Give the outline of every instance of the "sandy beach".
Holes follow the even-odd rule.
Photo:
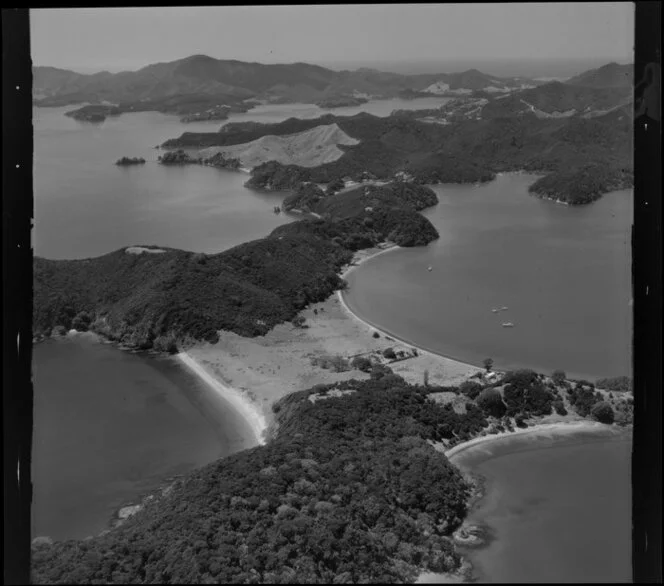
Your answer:
[[[615,430],[614,426],[611,426],[594,421],[583,419],[572,421],[561,421],[550,423],[545,422],[532,425],[527,428],[517,428],[512,432],[502,432],[474,438],[453,447],[445,451],[446,457],[453,463],[457,463],[461,455],[470,449],[478,446],[496,442],[506,438],[530,436],[551,437],[582,432],[601,432],[608,433]]]
[[[385,333],[374,339],[373,332],[380,331],[353,314],[344,303],[341,294],[337,292],[325,301],[310,306],[300,313],[306,320],[304,328],[296,328],[290,323],[279,324],[265,336],[253,338],[242,337],[232,332],[222,331],[216,344],[201,342],[189,347],[180,355],[182,360],[209,385],[228,398],[233,397],[239,413],[248,420],[257,434],[264,438],[265,430],[273,420],[272,405],[285,395],[320,384],[324,384],[351,379],[365,380],[369,375],[358,370],[335,372],[311,364],[312,359],[339,355],[346,358],[371,351],[382,351],[389,347],[417,348],[417,346],[400,342]],[[437,385],[456,385],[481,369],[418,348],[419,355],[389,365],[394,371],[409,383],[422,384],[424,371],[429,370],[429,383]],[[392,248],[379,248],[359,252],[351,265],[342,273],[343,277],[374,255],[388,253]]]

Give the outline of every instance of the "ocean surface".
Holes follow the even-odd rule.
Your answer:
[[[423,212],[437,228],[441,238],[425,248],[399,249],[369,260],[348,276],[349,288],[344,297],[351,308],[368,321],[405,340],[462,361],[481,365],[484,358],[491,357],[498,369],[529,367],[543,373],[562,368],[569,376],[588,379],[631,374],[632,313],[631,254],[632,195],[630,191],[611,192],[593,204],[579,207],[565,206],[528,195],[527,189],[536,177],[524,174],[506,174],[487,184],[434,186],[441,203]],[[494,314],[491,309],[504,307],[509,309]],[[501,327],[507,321],[514,324],[513,328]]]
[[[100,124],[82,122],[63,115],[76,106],[59,108],[34,108],[34,193],[35,213],[33,245],[36,255],[52,259],[69,259],[94,257],[131,245],[159,245],[206,253],[214,253],[266,235],[279,225],[292,220],[290,215],[273,213],[274,206],[280,204],[286,194],[254,191],[243,187],[249,176],[244,173],[193,165],[172,167],[160,166],[156,160],[161,151],[154,147],[185,132],[216,132],[223,124],[219,122],[180,123],[178,117],[152,112],[131,113],[109,118]],[[381,116],[387,116],[395,109],[436,107],[446,102],[446,98],[427,98],[414,100],[380,100],[356,107],[325,110],[309,104],[263,105],[242,114],[232,115],[225,123],[251,120],[266,123],[282,121],[290,117],[314,118],[330,112],[340,115],[353,115],[363,110]],[[113,163],[123,156],[142,157],[148,162],[142,166],[119,167]]]
[[[471,448],[454,462],[486,479],[486,495],[468,517],[468,523],[482,525],[488,530],[490,538],[487,546],[476,550],[466,549],[462,553],[470,558],[478,583],[628,583],[632,581],[631,554],[631,489],[630,474],[632,442],[630,432],[614,430],[610,436],[582,433],[566,436],[534,437],[513,437]]]
[[[163,480],[244,448],[252,433],[231,407],[174,361],[124,352],[95,340],[93,336],[80,335],[64,340],[52,340],[34,346],[33,359],[35,410],[33,458],[33,536],[48,535],[56,539],[81,538],[103,531],[113,512],[159,485]],[[294,218],[273,212],[273,206],[281,203],[286,193],[261,193],[244,188],[247,174],[197,166],[169,167],[158,166],[155,146],[186,131],[216,131],[220,122],[180,123],[177,117],[151,112],[120,115],[101,124],[82,123],[64,115],[70,108],[34,108],[34,176],[35,226],[32,239],[36,255],[52,259],[90,258],[133,244],[152,244],[212,253],[267,235],[275,227]],[[325,112],[313,105],[263,106],[229,119],[277,122],[293,116],[316,117]],[[426,107],[444,103],[444,99],[406,101],[393,100],[368,103],[362,108],[335,110],[339,113],[354,114],[363,109],[382,116],[397,108]],[[145,157],[147,165],[124,168],[113,164],[120,156]]]
[[[32,519],[32,537],[47,535],[55,539],[84,538],[104,530],[115,511],[126,504],[134,503],[139,496],[157,488],[168,479],[250,446],[251,432],[226,401],[212,392],[171,358],[159,358],[122,351],[90,334],[76,334],[63,339],[45,341],[33,347],[34,421],[32,473],[33,490]]]

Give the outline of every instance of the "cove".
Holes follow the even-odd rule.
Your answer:
[[[34,416],[32,470],[33,480],[32,537],[47,535],[55,539],[81,539],[104,530],[114,512],[122,506],[157,488],[169,478],[182,474],[222,457],[252,446],[253,436],[245,421],[226,402],[178,365],[174,359],[128,353],[101,341],[92,334],[75,334],[62,339],[48,340],[33,347]]]
[[[469,558],[474,568],[474,578],[481,583],[626,583],[632,582],[631,555],[631,495],[630,468],[632,444],[630,431],[608,428],[606,433],[576,433],[566,436],[506,438],[470,449],[453,463],[484,479],[486,495],[468,517],[468,522],[485,527],[490,537],[488,544],[480,549],[467,549],[461,552]]]
[[[568,207],[528,195],[527,188],[536,178],[525,174],[506,174],[485,185],[433,185],[441,203],[423,212],[437,228],[441,238],[424,248],[398,249],[369,260],[348,276],[349,289],[343,294],[350,308],[364,319],[398,337],[438,353],[480,366],[484,358],[492,357],[497,369],[528,368],[547,373],[562,368],[570,377],[591,379],[631,374],[632,309],[631,304],[631,243],[632,197],[629,191],[612,192],[590,206]],[[514,322],[514,328],[501,328],[503,322]],[[491,309],[504,307],[509,309],[495,313]]]

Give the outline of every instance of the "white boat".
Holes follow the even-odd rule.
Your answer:
[[[514,327],[514,324],[510,322],[504,322],[506,323],[502,323],[502,327]]]
[[[493,308],[491,311],[494,313],[496,313],[500,311],[499,309]]]
[[[428,271],[432,271],[432,267],[430,265],[428,268]]]
[[[504,306],[500,309],[503,311],[508,310],[508,307]]]

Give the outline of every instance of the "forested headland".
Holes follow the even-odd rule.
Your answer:
[[[267,237],[242,244],[217,254],[192,253],[180,250],[150,247],[122,249],[97,258],[78,260],[50,260],[38,257],[34,259],[33,335],[39,338],[72,328],[95,331],[109,338],[140,349],[173,350],[176,340],[188,339],[216,341],[218,330],[229,330],[245,336],[263,335],[277,324],[290,320],[308,304],[324,300],[346,283],[338,276],[342,267],[350,261],[354,252],[388,240],[402,246],[422,246],[439,237],[429,220],[414,210],[436,204],[435,194],[425,187],[380,187],[388,196],[367,199],[363,191],[325,196],[324,203],[327,207],[324,219],[298,221],[278,227]]]

